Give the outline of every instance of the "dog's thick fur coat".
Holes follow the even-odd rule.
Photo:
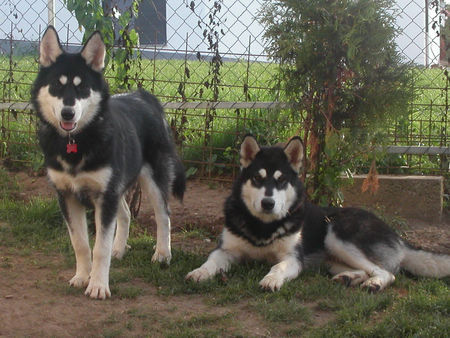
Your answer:
[[[109,271],[111,255],[120,258],[125,254],[129,230],[130,214],[125,198],[125,193],[138,180],[143,191],[150,199],[154,208],[157,225],[157,245],[152,260],[167,263],[171,260],[170,235],[170,225],[168,201],[171,192],[181,200],[185,190],[185,178],[184,169],[176,151],[169,126],[165,119],[163,109],[155,97],[143,90],[110,97],[107,85],[101,73],[104,67],[105,47],[100,34],[96,32],[88,39],[80,53],[70,54],[63,51],[56,30],[50,26],[44,34],[40,46],[40,69],[32,90],[32,100],[40,121],[38,133],[39,142],[43,152],[49,180],[57,192],[61,209],[66,221],[76,258],[76,274],[70,281],[71,285],[78,287],[87,286],[86,293],[90,297],[103,299],[110,296],[109,283]],[[95,210],[96,237],[92,260],[86,221],[86,206],[93,206]]]
[[[349,286],[360,285],[374,292],[384,289],[395,280],[395,274],[402,268],[418,276],[441,277],[450,275],[450,256],[437,254],[416,249],[404,241],[386,224],[370,212],[355,208],[323,208],[310,203],[307,199],[303,185],[298,177],[304,153],[302,142],[296,137],[290,140],[284,149],[280,147],[260,147],[252,136],[247,136],[241,146],[241,172],[234,184],[232,192],[225,204],[225,225],[218,248],[211,253],[207,261],[200,267],[189,273],[185,278],[197,281],[201,281],[228,270],[233,263],[246,259],[266,260],[273,265],[269,272],[260,282],[261,287],[274,291],[278,289],[287,281],[297,277],[304,267],[326,261],[334,280]]]

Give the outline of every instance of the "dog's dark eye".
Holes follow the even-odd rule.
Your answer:
[[[63,87],[63,84],[58,80],[57,80],[53,82],[51,86],[56,89],[59,89]]]
[[[263,182],[264,178],[259,174],[255,174],[252,179],[255,184],[261,184]]]
[[[278,186],[282,186],[286,184],[287,182],[287,178],[283,175],[281,175],[277,180],[277,182],[276,180]]]

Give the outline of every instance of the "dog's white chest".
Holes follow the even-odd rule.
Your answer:
[[[106,189],[112,174],[112,169],[109,167],[105,167],[94,171],[82,171],[72,174],[65,170],[61,171],[49,168],[48,167],[47,173],[50,180],[55,186],[57,190],[66,191],[77,193],[86,191],[96,193],[103,193]]]
[[[274,240],[272,243],[266,246],[258,247],[251,244],[245,240],[237,236],[236,236],[226,229],[223,230],[222,239],[223,242],[221,248],[238,257],[256,260],[264,260],[273,263],[280,261],[284,257],[293,254],[300,239],[299,231],[291,235]]]

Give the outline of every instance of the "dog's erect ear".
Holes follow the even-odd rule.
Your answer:
[[[89,66],[95,71],[100,72],[103,70],[106,51],[106,48],[101,35],[97,30],[89,38],[81,51],[81,55],[85,60],[88,66]]]
[[[304,149],[303,144],[300,138],[296,136],[295,136],[288,142],[284,149],[284,151],[287,156],[290,163],[295,172],[299,173],[302,166],[304,153]]]
[[[251,135],[246,135],[241,145],[240,154],[240,160],[241,168],[245,168],[249,166],[254,159],[256,155],[260,150],[260,148],[257,142],[253,136]]]
[[[53,26],[49,26],[45,32],[42,38],[40,45],[40,52],[39,61],[40,65],[44,67],[48,67],[56,61],[57,57],[63,53],[59,40],[57,32]]]

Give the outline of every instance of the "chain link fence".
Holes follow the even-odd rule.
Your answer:
[[[274,104],[286,101],[273,79],[279,67],[265,55],[264,29],[258,21],[258,13],[265,0],[142,0],[138,11],[132,14],[131,27],[139,32],[139,59],[130,71],[131,86],[139,85],[155,94],[164,104],[189,175],[218,180],[229,180],[236,174],[237,154],[236,149],[242,134],[248,132],[261,135],[267,143],[278,142],[302,131],[302,118],[292,116],[288,104]],[[396,42],[406,62],[413,62],[420,75],[416,84],[418,97],[411,105],[411,115],[407,121],[400,121],[390,129],[389,138],[390,147],[385,162],[380,165],[381,172],[404,174],[442,174],[448,176],[449,170],[448,72],[449,42],[445,39],[449,26],[445,1],[397,0],[393,8],[400,33]],[[42,159],[36,148],[35,129],[35,118],[28,104],[30,89],[38,69],[37,63],[39,39],[49,23],[56,27],[64,48],[70,51],[79,50],[85,32],[80,27],[75,14],[67,10],[67,1],[14,0],[1,2],[0,11],[0,156],[6,165],[40,167]],[[120,44],[121,16],[133,9],[136,2],[125,0],[90,1],[100,5],[103,11],[109,15],[116,34],[116,44]],[[113,92],[126,90],[117,81],[115,66],[110,61],[105,72]]]

